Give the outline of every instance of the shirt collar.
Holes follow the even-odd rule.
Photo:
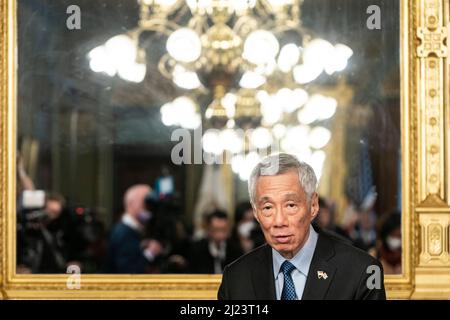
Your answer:
[[[209,241],[208,245],[210,254],[215,258],[220,258],[218,259],[224,260],[226,255],[226,242],[221,242],[218,247],[213,241]]]
[[[292,263],[299,272],[306,276],[308,275],[309,267],[310,266],[315,249],[318,237],[318,234],[310,224],[309,231],[309,235],[304,245],[295,256],[291,259],[285,259],[279,252],[272,248],[273,266],[273,270],[275,279],[277,279],[279,274],[282,263],[287,260]]]
[[[137,220],[127,213],[125,213],[122,218],[122,223],[127,226],[136,231],[141,232],[144,230]]]

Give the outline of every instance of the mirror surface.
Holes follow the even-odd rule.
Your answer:
[[[66,273],[67,268],[79,268],[82,273],[221,273],[223,266],[264,242],[249,203],[246,179],[265,147],[294,154],[313,167],[319,179],[320,211],[316,224],[339,234],[380,259],[387,274],[401,274],[401,131],[400,124],[399,5],[398,1],[308,0],[286,12],[257,1],[255,7],[250,9],[231,1],[235,7],[206,10],[187,6],[183,1],[154,1],[160,6],[146,6],[153,1],[100,0],[18,0],[17,132],[17,273]],[[377,18],[377,7],[390,14]]]

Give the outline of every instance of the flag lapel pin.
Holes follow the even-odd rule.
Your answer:
[[[317,271],[318,280],[319,279],[327,279],[328,277],[327,273],[323,271]]]

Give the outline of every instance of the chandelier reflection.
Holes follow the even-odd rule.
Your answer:
[[[301,25],[301,0],[139,0],[140,17],[138,27],[124,34],[114,36],[103,45],[95,48],[88,54],[91,70],[112,76],[116,75],[127,81],[142,82],[146,74],[146,48],[141,47],[140,36],[145,30],[167,35],[166,51],[159,60],[158,69],[163,74],[186,93],[161,106],[162,122],[167,126],[178,126],[193,130],[201,125],[209,129],[205,131],[202,141],[204,151],[217,155],[227,151],[233,153],[232,168],[243,180],[247,179],[252,167],[259,159],[257,152],[248,152],[248,147],[265,148],[275,141],[279,142],[281,150],[296,154],[302,160],[311,163],[319,177],[325,160],[324,148],[332,137],[330,131],[322,122],[333,117],[338,104],[334,98],[316,94],[309,94],[305,86],[325,74],[330,76],[345,69],[353,52],[348,46],[341,44],[333,45],[325,40],[313,37],[313,32]],[[199,104],[200,96],[208,96],[209,102],[204,106]]]

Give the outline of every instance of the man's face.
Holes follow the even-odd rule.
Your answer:
[[[134,217],[138,217],[141,212],[145,209],[145,198],[147,194],[151,191],[149,187],[145,186],[137,186],[132,188],[126,196],[126,201],[125,208],[127,212],[128,213],[132,216]]]
[[[60,202],[56,200],[47,200],[45,210],[47,213],[50,219],[57,219],[61,214],[62,210],[62,206]]]
[[[312,200],[308,201],[306,194],[300,185],[298,173],[295,169],[282,174],[270,176],[260,176],[256,182],[255,217],[260,224],[268,244],[288,259],[292,258],[303,246],[309,234],[309,227],[311,222],[317,214],[319,207],[317,194],[312,195]]]
[[[218,218],[214,217],[215,218],[212,218],[208,229],[209,237],[212,240],[217,243],[219,243],[225,241],[228,237],[229,228],[228,227],[228,223],[227,219]]]

